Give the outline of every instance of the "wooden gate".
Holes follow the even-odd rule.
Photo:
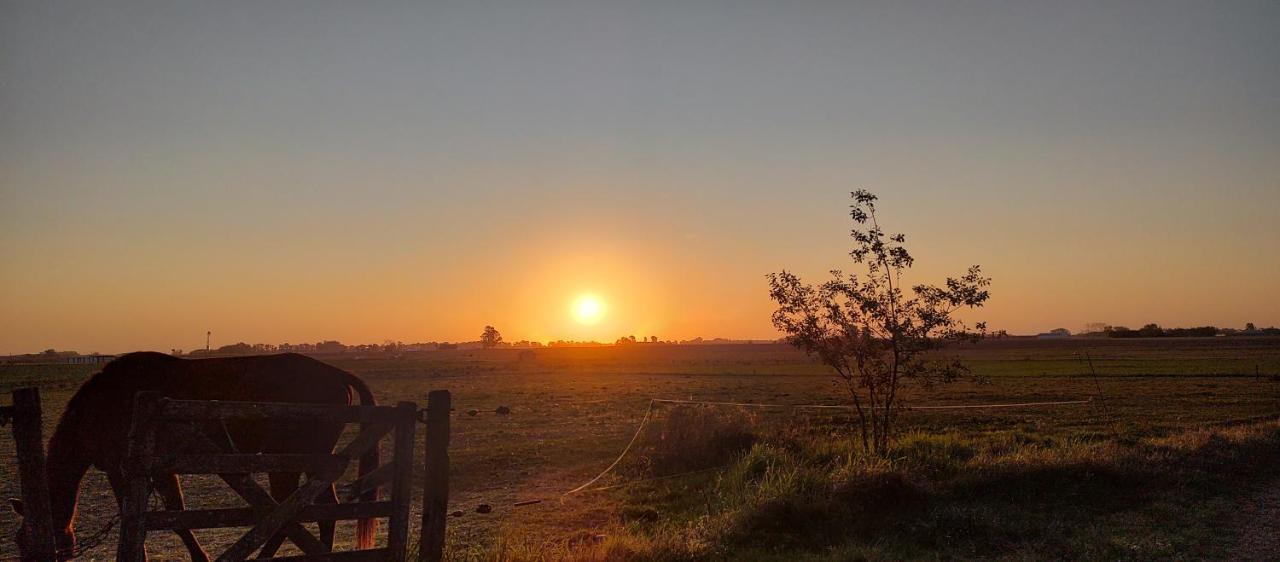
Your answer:
[[[270,558],[275,560],[402,561],[406,558],[417,406],[410,401],[391,406],[328,405],[172,400],[153,393],[139,393],[136,400],[125,467],[128,482],[123,504],[118,560],[132,562],[145,560],[144,542],[148,531],[250,526],[249,530],[216,559],[220,562],[241,561],[262,548],[264,555],[273,557],[276,544],[263,546],[280,532],[306,554],[300,557]],[[267,420],[299,423],[331,422],[362,425],[355,438],[330,454],[242,454],[210,437],[205,428],[212,424]],[[173,511],[148,511],[152,474],[217,474],[248,507]],[[387,546],[377,549],[331,552],[301,523],[317,521],[353,520],[363,518],[387,518]],[[393,435],[393,454],[390,461],[352,482],[346,495],[350,499],[365,491],[390,482],[390,499],[369,502],[315,503],[316,499],[347,472],[349,466],[388,435]],[[307,472],[307,481],[285,500],[277,502],[252,476],[264,472]],[[158,447],[157,435],[163,436]]]

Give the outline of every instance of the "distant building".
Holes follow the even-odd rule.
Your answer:
[[[1043,333],[1037,334],[1036,338],[1043,339],[1065,338],[1071,336],[1070,331],[1064,328],[1059,328]]]
[[[117,357],[114,355],[109,355],[94,354],[90,355],[77,355],[67,357],[67,364],[97,364],[110,362]]]

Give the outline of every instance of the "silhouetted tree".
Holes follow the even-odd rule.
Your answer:
[[[314,350],[319,353],[342,353],[346,351],[347,346],[336,340],[327,340],[316,344],[315,343]]]
[[[786,271],[769,275],[770,295],[779,306],[772,316],[773,325],[786,334],[786,340],[832,368],[843,383],[858,415],[863,449],[883,455],[888,449],[894,417],[899,408],[900,390],[910,380],[926,385],[952,381],[971,372],[958,361],[943,361],[926,354],[949,341],[976,341],[986,333],[985,322],[974,325],[974,332],[952,314],[958,309],[980,307],[989,299],[989,281],[975,264],[960,278],[947,278],[945,286],[917,285],[904,292],[902,275],[914,262],[904,245],[904,234],[886,235],[876,219],[875,195],[861,189],[852,193],[851,216],[856,226],[851,232],[855,245],[849,256],[866,271],[864,276],[832,271],[832,279],[816,287],[804,283],[795,275]]]
[[[1203,327],[1181,328],[1168,328],[1163,330],[1163,335],[1167,337],[1212,337],[1217,335],[1218,329],[1212,326],[1201,326]]]
[[[1083,332],[1086,334],[1100,334],[1105,332],[1109,326],[1107,324],[1100,322],[1090,322],[1085,325]]]
[[[1125,326],[1111,326],[1106,329],[1105,333],[1108,337],[1115,338],[1124,338],[1137,337],[1137,332]]]
[[[483,349],[489,349],[495,347],[502,341],[502,335],[492,326],[485,326],[480,339]]]
[[[247,355],[253,352],[253,348],[251,345],[244,342],[238,342],[238,343],[222,346],[216,349],[215,352],[220,355]]]

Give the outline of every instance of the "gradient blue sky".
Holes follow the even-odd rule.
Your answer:
[[[993,300],[976,318],[1020,334],[1096,321],[1133,325],[1280,325],[1280,2],[1143,1],[1139,2],[209,2],[4,2],[0,15],[0,352],[195,348],[210,329],[216,342],[473,340],[489,322],[514,339],[613,339],[620,335],[774,337],[764,274],[786,267],[816,279],[831,267],[847,267],[847,192],[860,187],[878,192],[889,230],[906,232],[917,257],[916,281],[932,281],[980,262],[995,279]],[[605,297],[610,314],[596,326],[576,325],[566,312],[572,299],[585,291]]]

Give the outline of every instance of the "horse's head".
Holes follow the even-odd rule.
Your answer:
[[[23,517],[18,527],[14,532],[14,542],[17,544],[21,560],[36,560],[34,530]],[[72,529],[69,527],[55,530],[56,549],[61,553],[74,551],[76,544],[76,539]],[[24,505],[22,500],[10,498],[10,505],[13,511],[21,518],[24,514]],[[59,560],[65,559],[64,555],[58,555]]]

